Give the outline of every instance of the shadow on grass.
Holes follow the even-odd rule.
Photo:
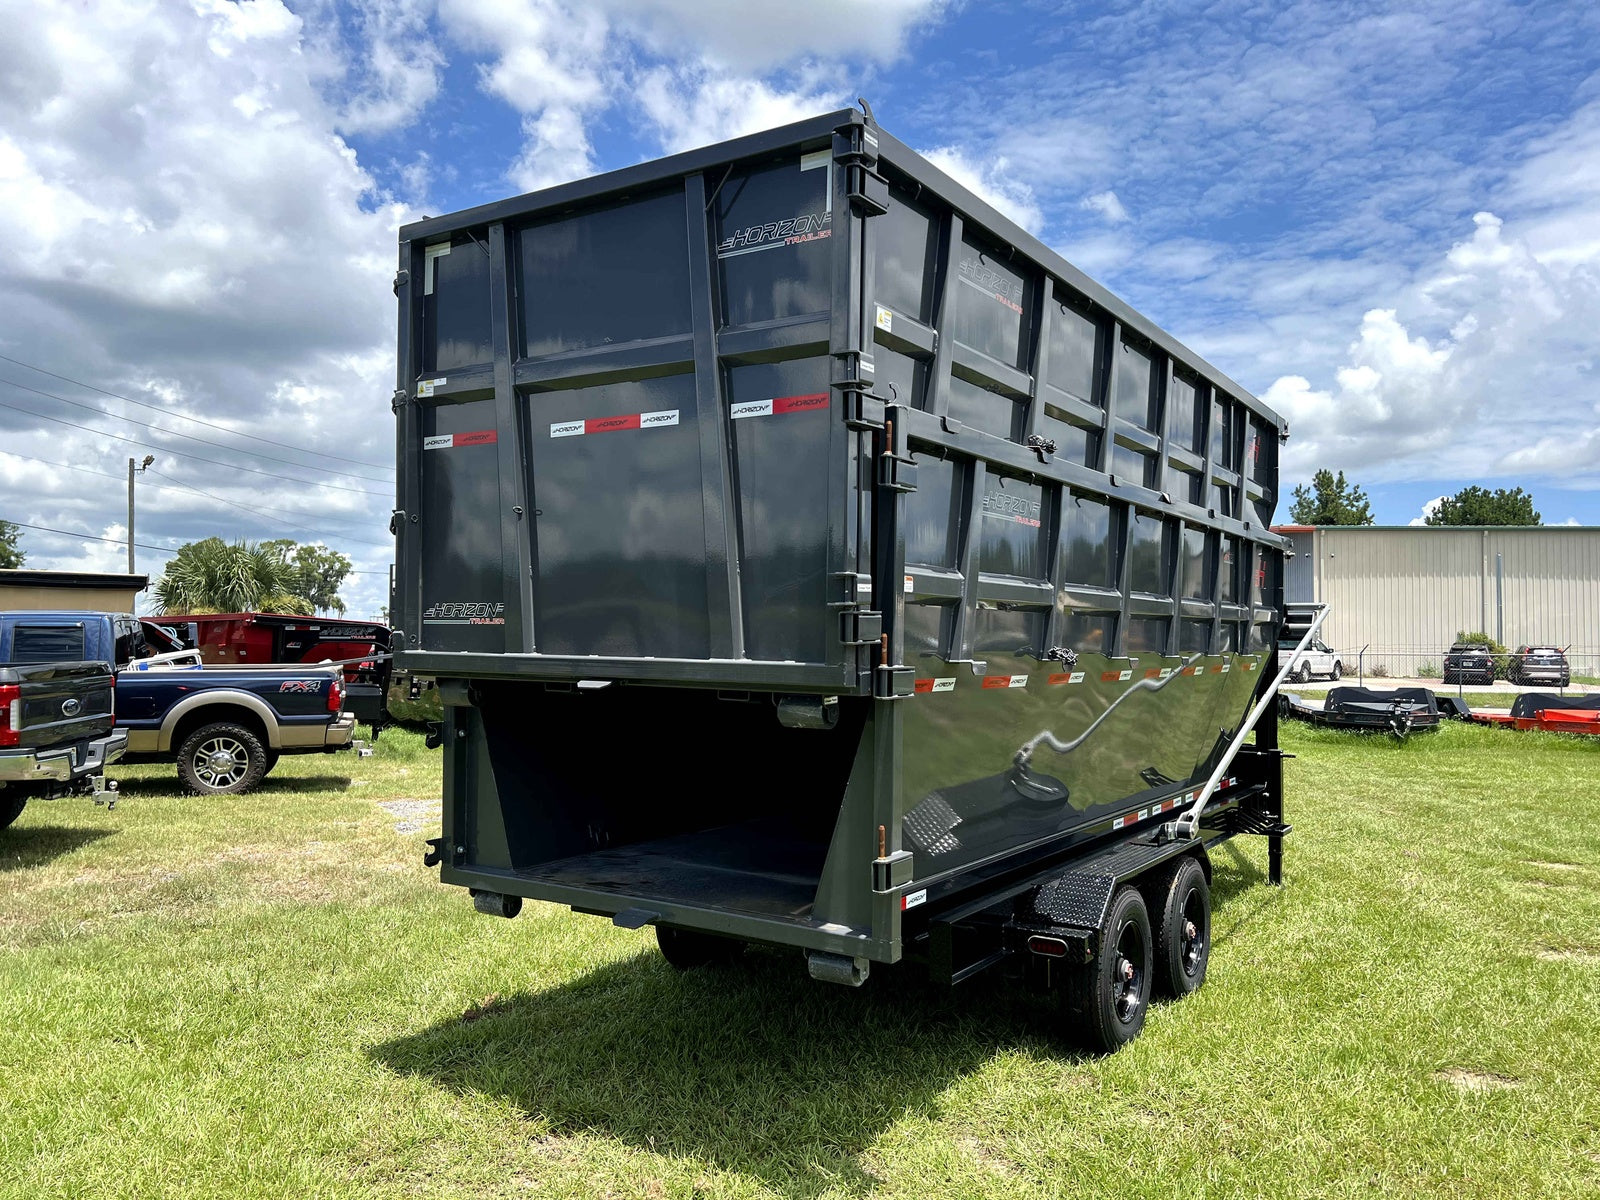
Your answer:
[[[307,791],[344,791],[350,787],[351,777],[341,775],[301,776],[288,775],[281,777],[269,776],[245,795],[295,794]],[[189,793],[176,776],[174,768],[174,774],[134,778],[122,778],[118,780],[118,796],[123,797],[170,797],[174,795],[184,796],[199,801],[206,800],[207,796]]]
[[[797,954],[752,950],[740,966],[677,973],[652,951],[539,993],[519,994],[369,1051],[379,1061],[398,1072],[429,1076],[448,1089],[499,1096],[547,1128],[541,1148],[565,1135],[595,1132],[656,1153],[692,1156],[748,1177],[790,1198],[812,1197],[830,1188],[863,1195],[880,1182],[859,1157],[884,1130],[909,1110],[937,1110],[941,1093],[1002,1050],[1024,1047],[1041,1056],[1073,1056],[1046,1036],[1057,1018],[1045,1000],[1014,986],[979,980],[953,992],[934,991],[911,970],[874,968],[869,984],[856,992],[809,981]]]
[[[109,829],[51,826],[14,825],[0,831],[0,872],[26,869],[44,865],[59,857],[111,835],[116,831]]]

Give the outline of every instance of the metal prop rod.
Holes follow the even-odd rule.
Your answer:
[[[1275,701],[1278,691],[1295,661],[1308,645],[1330,610],[1326,606],[1316,616],[1286,663],[1282,665],[1265,693],[1251,711],[1192,806],[1177,819],[1176,826],[1177,837],[1193,839],[1198,836],[1200,815],[1226,773],[1237,753],[1269,704]]]

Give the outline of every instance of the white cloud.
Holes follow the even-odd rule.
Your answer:
[[[1079,206],[1083,209],[1097,213],[1107,221],[1114,224],[1126,222],[1130,219],[1128,212],[1115,192],[1109,189],[1086,196]]]
[[[1429,518],[1435,515],[1447,496],[1439,496],[1424,503],[1420,515],[1408,521],[1408,526],[1426,526]]]
[[[675,152],[790,123],[850,103],[845,94],[820,83],[793,91],[776,90],[761,80],[723,73],[703,63],[679,68],[662,67],[644,72],[637,80],[634,96],[667,152]]]
[[[1268,388],[1264,398],[1289,417],[1294,434],[1285,466],[1297,474],[1329,460],[1360,468],[1374,478],[1472,478],[1513,475],[1523,478],[1564,479],[1594,473],[1600,433],[1591,380],[1600,354],[1600,257],[1542,259],[1494,214],[1479,212],[1471,237],[1458,243],[1401,294],[1397,307],[1367,311],[1330,388],[1313,388],[1303,376],[1283,375]]]
[[[1042,210],[1035,198],[1031,187],[1012,174],[1010,161],[1002,156],[979,160],[971,157],[959,146],[945,146],[925,152],[925,156],[941,170],[1027,230],[1036,233],[1041,229],[1044,219]]]

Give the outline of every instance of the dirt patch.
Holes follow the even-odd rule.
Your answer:
[[[1570,947],[1564,948],[1546,947],[1536,951],[1536,957],[1544,961],[1563,962],[1600,963],[1600,949],[1592,947]]]
[[[421,831],[425,827],[436,827],[441,813],[442,800],[399,799],[388,801],[379,801],[378,806],[392,816],[399,818],[393,827],[396,834],[407,835]]]
[[[999,1152],[978,1138],[966,1134],[955,1139],[959,1148],[982,1166],[1000,1175],[1011,1175],[1017,1171],[1016,1164]]]
[[[1449,1083],[1463,1091],[1478,1093],[1518,1088],[1521,1082],[1516,1078],[1495,1073],[1460,1067],[1450,1067],[1434,1073],[1434,1078]]]

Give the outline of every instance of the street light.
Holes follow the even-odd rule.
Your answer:
[[[128,458],[128,517],[127,521],[128,537],[128,574],[135,574],[135,489],[134,484],[136,471],[140,474],[151,466],[155,460],[153,455],[147,454],[137,466],[133,458]]]

